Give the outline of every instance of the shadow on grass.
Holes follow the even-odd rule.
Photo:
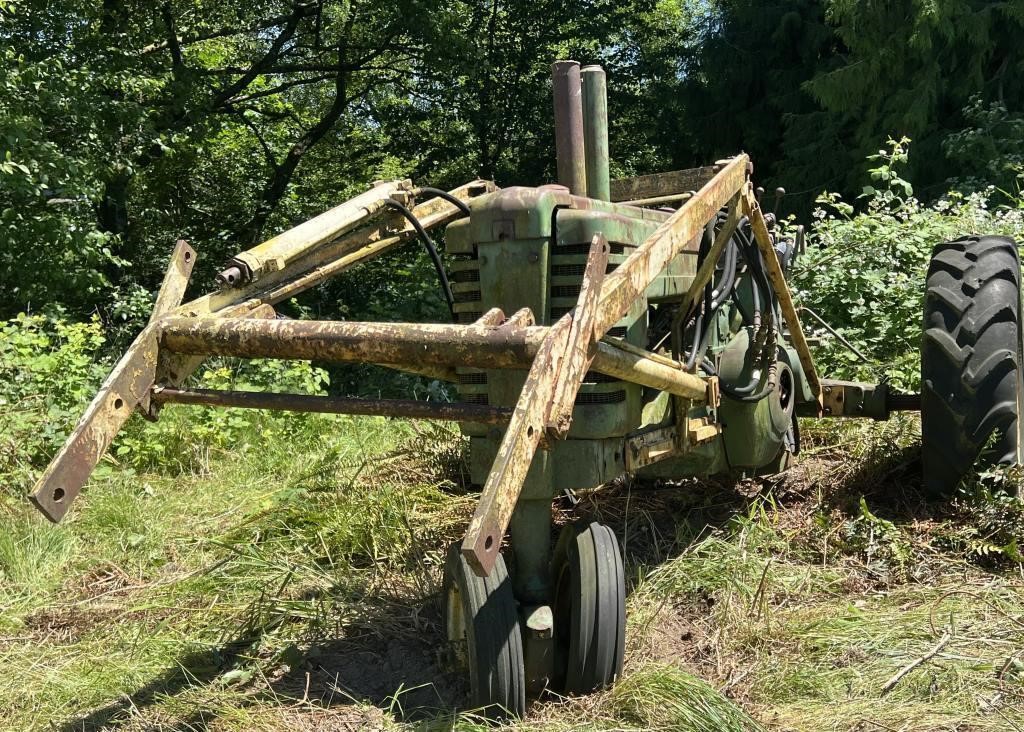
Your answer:
[[[427,722],[448,716],[467,696],[463,675],[447,671],[439,654],[444,645],[439,612],[434,602],[398,603],[371,593],[361,599],[359,617],[329,630],[315,629],[313,642],[306,643],[255,691],[239,691],[233,705],[296,708],[300,714],[319,707],[342,714],[348,706],[356,719],[367,703],[402,722]],[[615,531],[629,565],[649,569],[677,556],[695,541],[741,517],[769,491],[778,502],[809,500],[810,487],[777,476],[750,481],[687,480],[668,482],[624,481],[582,494],[574,505],[567,498],[556,499],[554,541],[560,525],[583,519],[602,521]],[[118,700],[63,725],[62,732],[86,732],[111,728],[170,698],[183,696],[192,689],[220,685],[230,670],[262,666],[259,641],[281,621],[258,609],[252,616],[259,619],[235,639],[219,647],[182,656],[164,674]],[[822,505],[856,516],[861,495],[866,497],[875,513],[899,524],[931,516],[943,506],[925,501],[920,492],[920,450],[914,447],[874,451],[850,470],[844,470],[822,495]],[[216,721],[217,712],[198,709],[174,722],[173,729],[204,730]]]
[[[688,479],[676,481],[622,480],[580,495],[575,506],[563,497],[555,503],[555,524],[564,524],[582,520],[597,520],[611,527],[617,536],[627,565],[651,568],[675,557],[688,546],[714,530],[723,528],[738,516],[744,514],[759,494],[760,483],[745,483],[729,478],[714,479]],[[636,577],[636,572],[627,572],[627,577]]]
[[[247,640],[236,640],[216,648],[187,654],[177,659],[175,667],[130,694],[123,695],[118,700],[65,723],[60,728],[61,732],[91,732],[108,729],[129,719],[135,711],[153,706],[163,697],[173,696],[193,686],[213,683],[220,675],[234,666],[254,646],[258,639],[252,638]],[[192,728],[203,729],[205,721],[201,713],[197,714]]]
[[[921,449],[919,444],[902,447],[877,448],[859,460],[851,472],[822,495],[822,509],[835,510],[853,518],[860,514],[860,502],[863,498],[874,515],[898,525],[913,523],[917,521],[948,518],[953,513],[950,499],[930,497],[924,493],[922,483]]]
[[[357,622],[336,627],[329,637],[285,648],[283,660],[269,665],[279,668],[252,692],[241,688],[231,704],[236,707],[297,708],[301,715],[318,708],[332,710],[345,719],[343,707],[351,707],[353,721],[364,716],[358,705],[372,704],[401,722],[415,722],[449,714],[466,695],[461,677],[446,671],[436,650],[443,647],[439,614],[434,604],[411,606],[387,602],[362,614]],[[105,706],[62,724],[61,732],[99,732],[148,717],[145,711],[180,696],[180,705],[195,704],[195,709],[183,716],[173,713],[174,721],[157,725],[162,729],[205,730],[220,717],[216,710],[207,709],[201,693],[195,702],[184,696],[193,690],[227,685],[228,672],[263,667],[260,649],[262,634],[280,623],[272,620],[265,628],[254,628],[217,648],[181,655],[164,674]],[[266,612],[253,615],[268,618]],[[251,676],[260,679],[260,670]]]

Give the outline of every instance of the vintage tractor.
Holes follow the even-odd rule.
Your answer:
[[[70,438],[36,485],[30,498],[53,522],[61,519],[122,425],[134,411],[154,420],[165,402],[455,420],[469,437],[472,480],[483,487],[463,542],[447,551],[441,599],[450,654],[468,671],[472,705],[494,716],[524,714],[527,698],[546,690],[580,694],[612,683],[622,670],[626,622],[623,561],[614,531],[595,521],[569,526],[553,542],[552,499],[567,491],[595,487],[628,473],[669,478],[782,471],[801,448],[797,416],[887,418],[893,410],[921,410],[925,486],[937,494],[951,491],[994,434],[1003,462],[1021,460],[1020,270],[1015,243],[998,237],[973,237],[937,246],[929,271],[924,320],[922,395],[898,394],[882,384],[824,380],[817,371],[786,280],[787,266],[803,247],[801,229],[788,238],[758,203],[748,158],[742,154],[702,168],[609,181],[605,72],[564,60],[553,66],[558,185],[501,188],[481,179],[447,192],[390,180],[234,258],[218,276],[219,290],[180,305],[196,253],[179,241],[148,324],[107,379]],[[418,238],[428,247],[450,305],[453,323],[433,324],[306,321],[277,318],[273,307],[351,267]],[[382,400],[195,389],[185,383],[203,359],[211,355],[376,364],[458,384],[459,402]],[[446,224],[447,267],[427,232]]]

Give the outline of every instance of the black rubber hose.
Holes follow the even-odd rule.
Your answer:
[[[704,286],[702,302],[698,304],[699,309],[694,323],[693,338],[689,355],[684,364],[685,371],[692,370],[698,361],[698,354],[704,334],[704,320],[706,315],[710,323],[711,309],[710,311],[712,285],[710,281]],[[698,253],[697,269],[699,271],[708,254],[713,242],[713,227],[709,224],[705,230]]]
[[[385,204],[400,212],[409,222],[413,227],[426,248],[433,263],[451,314],[452,321],[457,323],[457,317],[454,308],[454,298],[446,271],[435,244],[415,215],[403,204],[392,199],[386,199]]]
[[[766,307],[774,314],[774,306],[771,289],[763,270],[759,251],[742,230],[738,226],[737,233],[740,245],[739,249],[747,263],[751,277],[752,295],[754,310],[752,319],[754,327],[758,327],[762,310],[763,295],[767,294]],[[772,391],[766,387],[769,381],[766,377],[768,373],[767,367],[759,378],[752,378],[750,383],[740,387],[729,387],[724,384],[720,385],[724,394],[739,401],[758,401],[766,397]]]
[[[451,203],[462,211],[467,216],[471,214],[471,210],[467,204],[450,193],[441,189],[430,187],[424,187],[419,189],[423,194],[430,194],[443,199]]]
[[[726,248],[725,257],[725,261],[723,269],[723,280],[715,289],[712,294],[713,299],[712,304],[712,308],[717,311],[729,296],[732,291],[735,280],[735,275],[737,255],[737,247],[731,239]]]

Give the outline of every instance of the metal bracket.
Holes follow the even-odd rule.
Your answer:
[[[888,403],[889,387],[886,383],[876,384],[828,379],[822,381],[823,391],[823,417],[865,417],[877,420],[887,420],[891,414]]]
[[[150,317],[149,324],[153,324],[180,306],[185,294],[196,260],[196,251],[184,240],[178,240],[173,251]],[[148,389],[138,405],[139,412],[148,420],[156,421],[159,405],[152,403]],[[168,363],[158,355],[156,374],[154,380],[159,379]]]
[[[135,340],[110,374],[63,447],[37,482],[29,497],[45,516],[55,523],[62,518],[118,432],[136,407],[149,416],[151,412],[150,394],[156,378],[159,346],[158,342],[160,319],[181,303],[197,254],[184,240],[179,240],[174,249],[148,325]]]
[[[647,432],[628,438],[625,442],[625,466],[627,472],[634,472],[639,469],[664,459],[669,458],[680,453],[678,442],[678,432],[675,425]]]

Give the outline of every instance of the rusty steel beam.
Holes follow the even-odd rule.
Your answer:
[[[610,254],[610,248],[604,234],[598,233],[593,238],[583,276],[577,306],[571,314],[572,322],[558,365],[558,372],[552,375],[555,384],[545,420],[545,429],[549,436],[559,439],[565,438],[571,425],[574,402],[586,372],[592,364],[596,353],[598,341],[595,337],[594,325],[597,305]]]
[[[610,249],[604,235],[598,234],[593,237],[577,306],[549,328],[532,364],[516,405],[514,414],[504,435],[461,547],[461,553],[477,576],[489,576],[498,555],[502,538],[508,528],[537,448],[546,437],[564,438],[570,426],[572,409],[585,373],[598,353],[595,325]],[[699,383],[703,394],[704,384],[699,378],[687,375]],[[635,354],[621,351],[625,356],[636,358]]]
[[[39,510],[54,523],[60,521],[121,428],[138,405],[148,397],[155,377],[158,345],[158,323],[146,327],[124,355],[107,378],[64,445],[37,482],[29,497]]]
[[[267,274],[257,282],[208,294],[178,307],[178,314],[194,317],[214,314],[231,317],[259,303],[275,304],[296,296],[356,265],[371,259],[415,238],[417,232],[401,214],[387,210],[391,213],[382,213],[375,222],[339,237],[309,252],[285,270]],[[446,224],[464,215],[456,206],[438,196],[411,209],[426,231]],[[480,196],[498,190],[491,181],[475,180],[449,191],[453,196],[467,203]]]
[[[532,364],[516,405],[514,414],[504,435],[461,547],[462,554],[477,576],[489,576],[498,555],[502,538],[509,525],[537,448],[546,436],[564,437],[570,426],[572,408],[584,376],[597,350],[593,327],[595,311],[611,248],[602,233],[593,237],[577,306],[549,328]]]
[[[174,247],[149,323],[132,344],[108,376],[63,446],[37,481],[28,498],[50,521],[59,522],[77,496],[116,435],[136,408],[149,418],[155,418],[150,399],[150,390],[156,378],[159,352],[158,339],[160,318],[178,306],[185,292],[196,259],[195,252],[184,240],[179,240]]]
[[[746,155],[740,155],[722,164],[721,168],[705,186],[659,226],[657,230],[605,279],[595,329],[600,338],[627,313],[632,305],[677,254],[683,251],[686,247],[733,197],[743,189],[746,183],[749,160]]]
[[[163,320],[161,345],[172,352],[195,355],[217,355],[250,358],[275,358],[392,364],[418,364],[504,368],[522,367],[530,363],[547,329],[537,327],[516,330],[480,325],[429,324],[283,320],[268,321],[232,318],[175,318]]]
[[[662,362],[663,357],[655,358],[658,354],[645,353],[640,355],[631,349],[620,347],[609,338],[599,343],[591,370],[629,382],[668,392],[698,403],[705,401],[707,397],[708,381],[694,374],[686,372],[679,362],[673,361],[671,366]]]
[[[164,279],[162,283],[149,320],[150,324],[180,305],[184,296],[193,269],[196,261],[196,253],[186,240],[178,240],[172,252]]]
[[[569,189],[570,193],[582,196],[587,196],[587,188],[582,93],[580,67],[578,62],[570,60],[556,61],[552,66],[555,134],[558,182]]]
[[[545,434],[545,419],[554,395],[559,357],[564,354],[571,328],[571,314],[566,314],[549,329],[531,366],[512,417],[503,437],[461,547],[461,552],[476,575],[485,577],[490,574],[500,550],[502,538],[507,529],[537,448]]]
[[[240,318],[192,318],[168,317],[161,322],[161,347],[173,353],[201,356],[217,355],[250,358],[272,358],[375,363],[404,370],[404,364],[416,365],[524,369],[529,368],[550,328],[539,326],[517,326],[510,323],[498,326],[281,320],[264,320]],[[684,371],[678,362],[665,363],[666,357],[619,346],[614,338],[597,345],[592,369],[623,380],[660,389],[689,398],[700,398],[705,388],[702,378]],[[517,313],[512,319],[524,320],[526,314]]]
[[[745,215],[749,218],[754,236],[766,267],[766,274],[779,300],[779,305],[789,331],[789,337],[796,351],[809,385],[820,406],[822,401],[822,386],[812,355],[805,337],[793,299],[780,264],[763,216],[751,186],[746,185],[743,195],[743,207]]]
[[[512,408],[461,403],[433,402],[415,400],[347,398],[278,393],[231,391],[200,389],[185,390],[172,388],[153,387],[152,398],[155,402],[222,407],[232,407],[295,412],[363,415],[465,422],[499,426],[508,423],[512,413]]]

